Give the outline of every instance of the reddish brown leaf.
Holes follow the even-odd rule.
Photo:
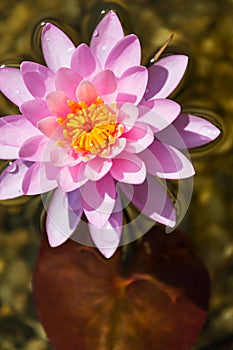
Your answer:
[[[33,285],[35,302],[38,314],[52,343],[57,350],[143,350],[147,349],[158,350],[190,350],[200,331],[206,318],[209,295],[209,280],[207,272],[199,260],[195,258],[185,235],[179,232],[174,232],[168,236],[159,228],[154,228],[141,239],[128,246],[127,256],[124,249],[119,248],[114,256],[109,260],[104,259],[96,249],[80,245],[72,240],[57,248],[50,248],[45,237],[43,240],[35,271]]]

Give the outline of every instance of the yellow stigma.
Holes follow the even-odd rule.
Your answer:
[[[98,97],[95,102],[88,106],[85,102],[78,103],[68,99],[67,104],[71,111],[66,117],[57,119],[58,124],[64,129],[63,131],[64,139],[59,141],[58,144],[63,147],[70,147],[77,153],[87,153],[96,154],[100,152],[106,151],[106,148],[113,144],[118,137],[123,133],[123,125],[117,123],[115,109],[105,105],[102,99]]]

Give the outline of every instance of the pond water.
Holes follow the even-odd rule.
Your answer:
[[[24,60],[42,60],[39,45],[39,33],[40,23],[45,19],[49,19],[60,24],[77,44],[82,41],[88,42],[93,29],[102,11],[111,8],[117,11],[124,25],[125,33],[133,32],[139,36],[142,46],[143,64],[147,64],[162,44],[174,33],[173,40],[165,53],[183,53],[189,56],[189,69],[179,89],[172,97],[182,104],[184,109],[213,121],[222,129],[221,139],[210,146],[192,151],[191,154],[197,174],[194,180],[194,193],[188,212],[181,225],[189,234],[194,249],[209,270],[212,284],[209,319],[194,349],[198,350],[233,349],[233,235],[232,231],[233,221],[233,169],[232,165],[233,135],[233,1],[229,0],[165,0],[138,0],[130,2],[123,0],[113,2],[88,0],[55,0],[34,2],[29,0],[20,1],[2,0],[0,4],[0,64],[17,64]],[[40,202],[39,198],[32,199],[24,198],[0,203],[0,214],[0,350],[47,350],[52,349],[36,316],[31,295],[31,279],[33,268],[40,242],[40,237],[36,230],[39,220],[37,213]],[[1,95],[0,100],[0,116],[16,113],[17,109]]]

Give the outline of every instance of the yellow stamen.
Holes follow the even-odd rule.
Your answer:
[[[97,97],[96,102],[88,106],[85,102],[77,102],[70,100],[66,101],[71,111],[66,117],[57,118],[58,123],[63,129],[64,140],[60,140],[56,143],[62,147],[67,147],[67,142],[76,153],[87,153],[96,154],[102,151],[105,155],[109,152],[109,148],[123,132],[123,125],[117,123],[116,114],[116,106],[112,104],[113,108],[104,105],[104,101],[99,97]]]

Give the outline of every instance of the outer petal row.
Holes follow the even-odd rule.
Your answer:
[[[110,216],[113,210],[115,204],[116,192],[115,184],[113,178],[108,174],[100,180],[96,182],[90,181],[87,183],[80,189],[83,200],[84,211],[89,222],[95,226],[102,227],[106,223]]]
[[[89,226],[90,233],[95,244],[100,251],[106,258],[110,258],[116,250],[119,244],[121,236],[122,230],[123,221],[122,206],[120,196],[117,196],[113,210],[112,214],[110,216],[108,221],[101,228],[90,223]]]
[[[187,178],[193,176],[195,172],[191,162],[184,154],[179,151],[171,146],[162,143],[158,141],[154,141],[144,152],[140,153],[140,156],[146,165],[147,172],[153,175],[157,176],[161,178],[172,179],[180,179]]]
[[[22,115],[12,115],[0,118],[0,153],[3,145],[6,153],[2,152],[1,159],[14,159],[18,158],[18,151],[22,144],[30,137],[41,135],[40,131],[36,128]],[[10,147],[7,152],[6,146]]]
[[[1,173],[0,178],[0,199],[2,200],[14,198],[18,197],[23,195],[24,193],[22,186],[22,182],[25,175],[32,163],[22,161],[21,159],[18,159],[10,165]]]
[[[187,66],[188,61],[188,57],[183,55],[172,55],[161,59],[156,63],[154,65],[150,66],[148,70],[149,74],[149,78],[148,82],[147,91],[145,95],[146,100],[158,98],[165,98],[171,94],[177,86],[181,80],[183,76]]]
[[[23,193],[29,195],[35,195],[43,193],[45,193],[52,190],[57,187],[57,183],[56,178],[58,173],[58,169],[54,167],[49,163],[33,163],[24,175],[22,185]]]
[[[51,113],[45,101],[46,100],[44,100],[40,98],[36,98],[38,99],[33,99],[29,100],[22,104],[21,109],[21,111],[26,118],[34,125],[37,126],[37,123],[42,119],[46,117],[51,115]]]
[[[110,170],[112,177],[118,181],[133,184],[140,184],[145,180],[146,174],[146,168],[144,163],[137,155],[128,153],[123,151],[118,157],[114,158],[112,166]]]
[[[21,106],[22,103],[28,100],[32,99],[32,96],[26,87],[20,70],[16,68],[6,67],[1,67],[0,70],[0,89],[3,94],[11,101],[18,106]]]
[[[168,126],[177,118],[180,113],[180,109],[181,109],[179,104],[171,100],[167,99],[156,99],[151,101],[145,102],[139,105],[139,114],[138,121],[148,124],[152,129],[156,133],[162,130]]]
[[[19,197],[25,194],[30,195],[34,195],[44,193],[49,191],[57,187],[57,183],[56,179],[57,175],[57,169],[53,167],[50,163],[33,163],[19,159],[18,158],[15,162],[10,165],[4,170],[0,176],[0,198],[1,200]]]
[[[120,22],[117,16],[113,11],[109,11],[109,12],[100,22],[97,26],[93,33],[90,45],[91,50],[92,50],[101,63],[104,68],[105,61],[109,53],[114,46],[119,41],[124,37],[124,33]]]
[[[109,54],[106,61],[105,65],[105,69],[112,70],[117,77],[119,77],[129,68],[133,66],[139,66],[141,61],[141,50],[140,43],[136,35],[131,34],[125,37],[118,42],[113,48]]]
[[[45,60],[48,66],[52,71],[56,72],[59,68],[64,67],[70,67],[70,61],[75,49],[74,45],[65,33],[57,27],[49,23],[44,26],[42,33],[42,48]]]
[[[120,188],[139,210],[143,212],[147,216],[153,220],[168,226],[173,227],[176,222],[176,216],[175,209],[172,202],[167,193],[167,191],[155,178],[148,174],[146,180],[142,184],[135,186],[123,183],[120,184]]]
[[[48,68],[44,66],[34,62],[26,62],[26,61],[22,63],[20,68],[24,82],[28,90],[31,94],[32,96],[42,98],[50,91],[52,91],[56,88],[54,83],[55,79],[55,74]]]
[[[80,220],[83,211],[81,194],[79,190],[77,190],[67,193],[57,189],[50,202],[47,217],[46,226],[49,242],[52,247],[56,247],[66,241],[74,232]],[[118,196],[115,203],[112,214],[102,227],[97,226],[93,223],[89,223],[89,227],[92,238],[97,247],[106,258],[110,258],[117,248],[121,237],[123,219],[122,214],[122,209],[120,197]]]
[[[178,118],[169,126],[160,132],[155,135],[161,142],[168,143],[177,148],[185,149],[188,148],[192,148],[204,145],[216,139],[220,135],[220,130],[214,125],[208,121],[200,117],[195,116],[190,114],[180,114]]]
[[[117,101],[120,102],[128,102],[133,103],[136,105],[141,101],[144,95],[146,89],[148,78],[148,71],[146,67],[140,66],[135,66],[127,69],[122,75],[119,79],[118,84],[118,92]]]
[[[72,192],[66,193],[59,189],[57,189],[54,194],[50,203],[47,215],[46,228],[50,245],[53,247],[60,245],[68,239],[74,231],[78,224],[80,220],[83,210],[82,211],[81,196],[79,190],[76,190]]]

